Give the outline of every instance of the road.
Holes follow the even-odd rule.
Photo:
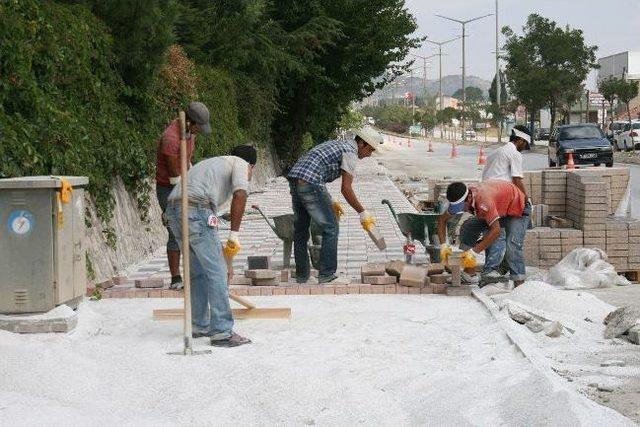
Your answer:
[[[432,142],[433,152],[428,151],[428,143],[423,140],[412,139],[410,148],[406,138],[393,137],[386,141],[378,158],[387,168],[393,172],[421,178],[442,179],[477,179],[481,177],[482,167],[478,165],[479,146],[457,145],[457,155],[456,159],[451,159],[452,143]],[[632,217],[640,217],[640,165],[618,164],[630,168],[631,197]],[[524,169],[531,171],[544,169],[547,165],[547,155],[529,152],[524,154]],[[495,148],[486,148],[487,155]]]

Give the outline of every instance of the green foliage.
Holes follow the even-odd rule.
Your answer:
[[[438,111],[436,116],[438,123],[451,124],[453,119],[460,119],[460,111],[452,107],[447,107]]]
[[[398,133],[403,133],[407,132],[408,128],[412,123],[413,119],[411,110],[399,105],[390,105],[388,106],[368,106],[362,108],[361,113],[365,116],[374,118],[376,122],[376,126],[386,130]]]
[[[506,73],[507,81],[513,95],[531,111],[535,111],[547,104],[550,109],[553,127],[557,110],[571,104],[577,93],[582,91],[582,84],[591,69],[599,67],[594,59],[597,46],[586,46],[581,29],[561,28],[553,21],[532,13],[528,18],[523,30],[523,36],[516,35],[510,27],[504,27],[502,31],[507,39],[504,47],[506,51],[504,58],[507,62]]]
[[[358,128],[362,126],[365,120],[365,116],[360,112],[349,108],[343,114],[338,124],[338,128],[346,130]]]
[[[472,86],[468,86],[465,91],[466,99],[467,104],[472,103],[478,103],[484,101],[485,99],[482,89]],[[453,93],[452,97],[462,100],[463,98],[463,93],[461,88]]]
[[[506,84],[506,78],[503,71],[500,69],[500,105],[506,105],[508,98],[508,94]],[[497,104],[497,84],[496,80],[497,74],[493,79],[489,91],[489,99],[492,104]]]
[[[267,15],[288,34],[292,51],[299,63],[288,71],[278,84],[278,104],[280,108],[273,125],[273,133],[281,157],[289,164],[299,156],[302,136],[309,131],[315,140],[320,140],[332,132],[342,113],[352,101],[359,100],[385,85],[388,81],[410,66],[396,66],[408,53],[410,49],[418,46],[419,40],[410,36],[416,29],[416,22],[406,9],[403,0],[380,0],[373,2],[364,2],[360,0],[284,0],[270,3]],[[374,82],[379,75],[384,77]]]

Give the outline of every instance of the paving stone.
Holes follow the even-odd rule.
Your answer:
[[[234,274],[229,284],[232,285],[250,285],[251,283],[251,279],[243,275]]]
[[[361,281],[366,284],[377,285],[388,285],[397,283],[397,279],[395,276],[387,275],[381,276],[364,276]]]
[[[250,270],[261,270],[259,269],[270,270],[271,268],[271,257],[269,256],[257,255],[259,256],[247,256],[247,269]]]
[[[434,274],[430,276],[429,277],[431,281],[431,284],[446,284],[450,277],[450,274],[446,273],[442,273],[438,274]]]
[[[431,276],[435,274],[441,274],[445,271],[444,266],[443,264],[439,263],[432,263],[428,268],[428,275]]]
[[[386,273],[392,276],[399,277],[400,277],[404,268],[406,264],[404,261],[398,260],[394,260],[387,262],[385,265],[385,269]]]
[[[274,278],[252,278],[251,281],[251,285],[254,286],[276,286],[278,285],[278,281]]]
[[[149,277],[145,279],[143,279],[135,280],[135,287],[140,288],[160,288],[164,287],[164,280],[160,278],[154,277]]]
[[[275,279],[277,276],[277,272],[273,270],[260,269],[256,270],[245,270],[244,273],[245,277],[253,279],[257,279],[261,280],[268,279]]]
[[[400,277],[399,284],[403,286],[414,287],[420,287],[424,286],[425,280],[427,276],[427,271],[425,268],[411,265],[406,265],[404,268]]]
[[[447,285],[444,283],[432,283],[430,286],[431,290],[432,288],[432,293],[446,295],[447,293]]]

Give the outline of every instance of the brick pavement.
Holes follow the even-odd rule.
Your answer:
[[[404,238],[386,206],[381,204],[382,199],[389,199],[397,212],[417,212],[414,208],[388,177],[386,169],[378,164],[374,157],[359,162],[354,187],[356,193],[367,210],[376,217],[378,227],[387,244],[387,250],[379,251],[361,228],[358,214],[348,206],[340,193],[340,179],[328,185],[329,192],[346,207],[340,224],[338,258],[338,272],[351,278],[353,286],[298,286],[293,279],[278,286],[266,286],[256,287],[240,285],[231,285],[230,290],[239,295],[317,294],[324,293],[336,294],[349,293],[421,293],[421,289],[408,289],[402,286],[360,284],[360,267],[367,262],[382,262],[403,258],[402,248]],[[282,176],[269,181],[262,190],[250,194],[247,206],[247,211],[240,230],[241,251],[234,261],[235,275],[242,275],[246,266],[248,255],[271,255],[273,264],[277,266],[282,264],[282,243],[260,215],[249,207],[257,203],[268,217],[292,212],[288,183]],[[167,289],[170,276],[163,246],[151,259],[131,268],[129,273],[114,286],[102,292],[104,297],[176,297],[182,294]],[[139,289],[134,287],[134,280],[159,277],[165,280],[165,289]],[[226,225],[222,225],[221,237],[226,237]],[[425,288],[423,293],[431,293],[430,289]]]

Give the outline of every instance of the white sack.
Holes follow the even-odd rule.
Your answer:
[[[547,281],[556,286],[568,289],[594,288],[607,287],[615,285],[629,285],[630,283],[626,278],[618,275],[614,267],[606,261],[607,257],[606,253],[600,249],[578,248],[572,251],[556,265],[549,270]]]

